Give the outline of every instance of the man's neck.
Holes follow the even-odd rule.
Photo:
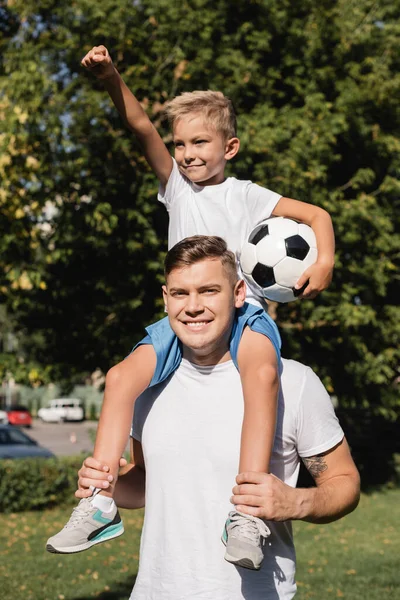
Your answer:
[[[187,347],[183,347],[183,358],[194,364],[201,366],[214,366],[218,364],[226,362],[232,359],[229,350],[222,351],[219,349],[217,349],[208,353],[202,353]]]

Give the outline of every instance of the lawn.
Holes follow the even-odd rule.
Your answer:
[[[47,537],[64,524],[71,509],[60,509],[38,513],[0,514],[0,562],[1,600],[86,600],[94,597],[103,600],[127,600],[137,572],[139,539],[142,519],[141,513],[121,511],[127,531],[122,538],[98,546],[87,552],[69,556],[50,555],[43,550]],[[321,526],[304,523],[295,523],[295,535],[298,558],[298,593],[295,600],[343,598],[350,600],[379,600],[383,598],[400,599],[400,578],[399,574],[400,540],[398,525],[400,521],[400,490],[396,489],[364,495],[356,512],[337,523]]]

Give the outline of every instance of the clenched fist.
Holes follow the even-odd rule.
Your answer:
[[[106,47],[102,45],[100,46],[94,46],[85,56],[80,63],[91,72],[99,79],[107,79],[113,76],[116,72],[114,65]]]

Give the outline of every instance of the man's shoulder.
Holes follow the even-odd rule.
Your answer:
[[[328,410],[333,410],[331,398],[320,378],[313,369],[297,361],[282,358],[282,367],[280,375],[281,383],[281,388],[285,406],[291,405],[295,410],[306,411],[312,410],[315,415],[317,411],[323,414]]]
[[[297,380],[302,379],[307,376],[310,372],[313,373],[311,368],[295,360],[291,359],[287,359],[282,357],[282,367],[281,376],[285,378],[294,378]]]
[[[315,376],[313,370],[309,367],[295,360],[282,358],[281,359],[281,368],[280,375],[282,391],[285,399],[285,401],[296,401],[297,404],[301,400],[303,389],[308,378]]]

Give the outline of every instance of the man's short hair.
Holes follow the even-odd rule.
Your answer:
[[[231,100],[221,92],[209,90],[201,91],[185,92],[168,102],[163,112],[167,117],[173,130],[175,123],[181,118],[191,114],[198,113],[203,117],[205,124],[213,129],[218,133],[222,135],[225,140],[236,137],[236,116]]]
[[[164,265],[164,271],[166,280],[173,270],[187,267],[204,260],[209,259],[213,260],[218,259],[220,260],[229,280],[233,287],[238,280],[237,268],[235,254],[229,250],[225,241],[221,237],[215,236],[196,235],[186,238],[179,242],[169,250],[165,258]]]

